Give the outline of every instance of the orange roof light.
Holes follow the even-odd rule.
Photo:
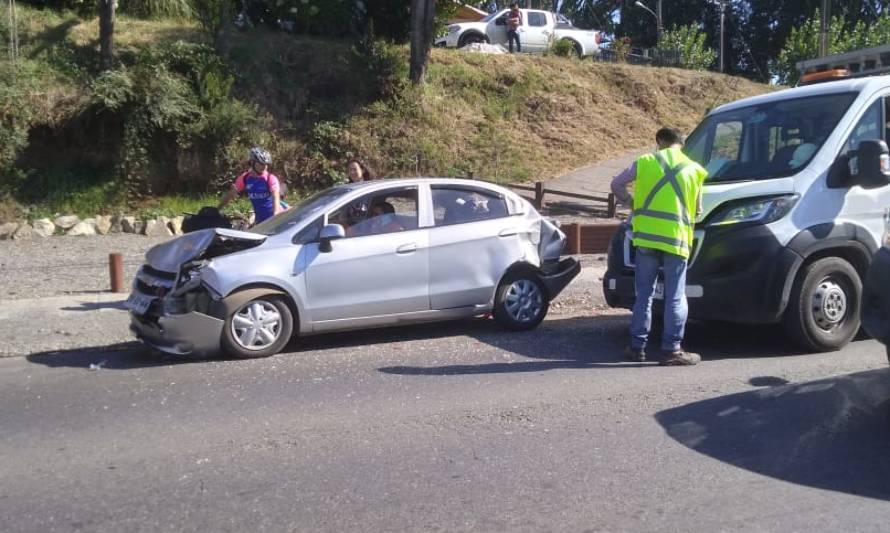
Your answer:
[[[848,70],[844,68],[839,68],[830,70],[810,73],[803,75],[800,79],[800,84],[809,84],[830,81],[841,79],[848,78],[850,74]]]

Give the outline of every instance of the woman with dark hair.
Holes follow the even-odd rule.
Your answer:
[[[362,161],[356,158],[352,158],[347,165],[347,174],[349,182],[354,183],[364,181],[370,181],[376,179],[376,177],[372,170]]]

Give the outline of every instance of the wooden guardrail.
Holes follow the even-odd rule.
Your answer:
[[[583,224],[574,224],[562,224],[561,229],[566,235],[567,239],[565,253],[568,254],[598,254],[607,252],[612,239],[615,234],[619,229],[621,223]]]
[[[607,195],[590,195],[545,188],[544,182],[536,182],[533,187],[524,185],[506,185],[512,189],[533,192],[534,196],[533,204],[535,208],[540,210],[544,205],[544,199],[546,194],[597,202],[601,202],[606,204],[607,211],[609,218],[614,218],[616,213],[617,205],[614,194],[610,193]]]

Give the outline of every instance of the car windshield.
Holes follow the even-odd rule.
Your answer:
[[[253,227],[250,231],[264,235],[276,235],[296,226],[320,213],[333,201],[351,192],[354,188],[341,186],[324,190],[313,195],[302,201],[299,205],[285,211]]]
[[[776,101],[714,114],[705,119],[687,139],[685,153],[708,170],[708,182],[721,182],[768,179],[791,176],[805,167],[818,151],[856,98],[858,93],[837,93]]]

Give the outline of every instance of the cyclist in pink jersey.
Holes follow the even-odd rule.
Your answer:
[[[253,206],[255,215],[255,223],[259,223],[284,210],[281,199],[281,189],[278,178],[269,172],[268,168],[272,161],[270,152],[258,147],[250,149],[249,158],[250,169],[238,176],[231,190],[227,192],[219,204],[218,209],[222,209],[240,194],[246,193]]]

